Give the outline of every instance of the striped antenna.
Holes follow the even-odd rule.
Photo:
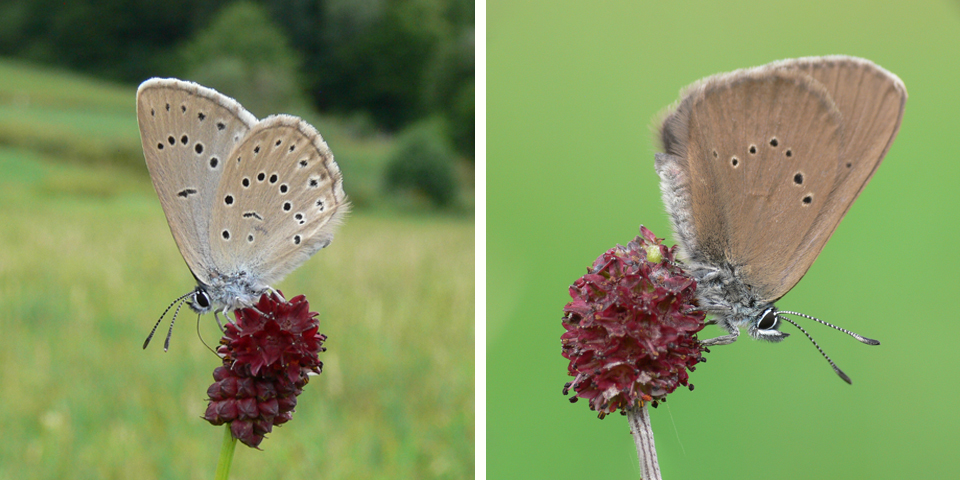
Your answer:
[[[793,321],[786,317],[782,317],[778,315],[777,318],[789,322],[805,334],[832,367],[835,372],[848,384],[852,384],[851,380],[830,358],[822,349],[807,331]]]
[[[161,321],[168,312],[175,304],[180,303],[180,306],[178,306],[171,323],[171,328],[172,330],[172,325],[175,320],[177,314],[182,306],[183,300],[193,294],[196,290],[191,290],[191,291],[179,297],[168,306],[161,315],[151,330],[143,345],[143,349],[146,349],[155,333]],[[164,350],[166,351],[169,345],[169,339],[170,335],[168,334]]]
[[[861,342],[870,345],[880,345],[879,341],[864,337],[856,333],[843,328],[821,320],[817,318],[797,312],[787,311],[777,311],[777,314],[790,314],[800,316],[820,323],[833,328],[849,335]]]

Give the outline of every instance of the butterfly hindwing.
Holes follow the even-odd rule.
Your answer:
[[[804,73],[764,69],[750,69],[708,78],[690,90],[683,102],[682,119],[673,118],[664,123],[665,136],[680,142],[683,148],[672,147],[676,155],[682,153],[689,182],[689,205],[696,244],[687,247],[694,260],[713,265],[729,264],[764,298],[789,289],[783,280],[788,274],[790,256],[795,252],[831,192],[840,148],[840,114],[822,86]],[[683,122],[683,130],[673,128],[677,122]]]
[[[258,283],[268,285],[278,281],[331,241],[335,230],[348,208],[342,184],[342,176],[329,148],[315,129],[295,116],[277,115],[265,119],[255,126],[230,153],[211,210],[210,244],[214,246],[214,262],[224,273],[247,272]]]

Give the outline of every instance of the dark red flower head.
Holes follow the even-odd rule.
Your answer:
[[[310,312],[308,303],[302,294],[288,301],[274,293],[263,294],[255,306],[235,311],[236,323],[228,323],[218,351],[223,358],[223,365],[214,370],[215,383],[208,388],[209,403],[204,418],[216,426],[229,422],[233,436],[250,447],[257,447],[273,426],[282,424],[290,420],[299,395],[310,373],[319,374],[323,368],[317,354],[326,350],[322,345],[327,336],[318,333],[317,312]]]
[[[568,373],[576,379],[564,386],[565,396],[571,389],[576,393],[570,400],[587,399],[591,409],[599,412],[599,417],[648,402],[662,401],[680,385],[688,385],[688,374],[702,359],[703,348],[695,335],[704,327],[705,314],[697,309],[695,280],[675,263],[676,246],[668,248],[646,228],[641,226],[641,235],[624,247],[619,245],[600,256],[586,274],[570,287],[569,292],[573,300],[564,307],[563,325],[566,331],[561,338],[563,356],[569,360]]]

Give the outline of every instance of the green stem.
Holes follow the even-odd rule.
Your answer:
[[[237,440],[233,437],[229,422],[225,426],[225,433],[222,444],[221,451],[217,466],[215,477],[216,480],[228,480],[229,476],[230,466],[231,466]]]

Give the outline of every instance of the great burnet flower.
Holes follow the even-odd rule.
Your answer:
[[[583,276],[568,289],[573,300],[564,307],[563,325],[566,331],[561,338],[563,356],[569,360],[568,374],[576,378],[564,386],[564,394],[574,391],[571,403],[580,398],[588,400],[591,409],[599,412],[600,418],[616,411],[653,402],[654,406],[681,385],[688,386],[688,374],[701,360],[704,349],[695,335],[704,327],[705,314],[697,309],[695,280],[675,262],[676,246],[668,248],[646,228],[641,226],[641,234],[625,247],[619,245],[600,256]]]
[[[213,374],[215,381],[208,389],[209,402],[204,418],[214,425],[229,423],[234,437],[250,447],[257,447],[273,426],[282,424],[290,420],[303,386],[308,382],[308,374],[319,374],[323,368],[317,354],[326,350],[323,346],[326,336],[318,332],[317,312],[309,312],[309,304],[302,295],[287,301],[275,293],[263,294],[256,305],[235,311],[236,322],[227,324],[217,352],[223,357],[223,365],[216,368]]]

